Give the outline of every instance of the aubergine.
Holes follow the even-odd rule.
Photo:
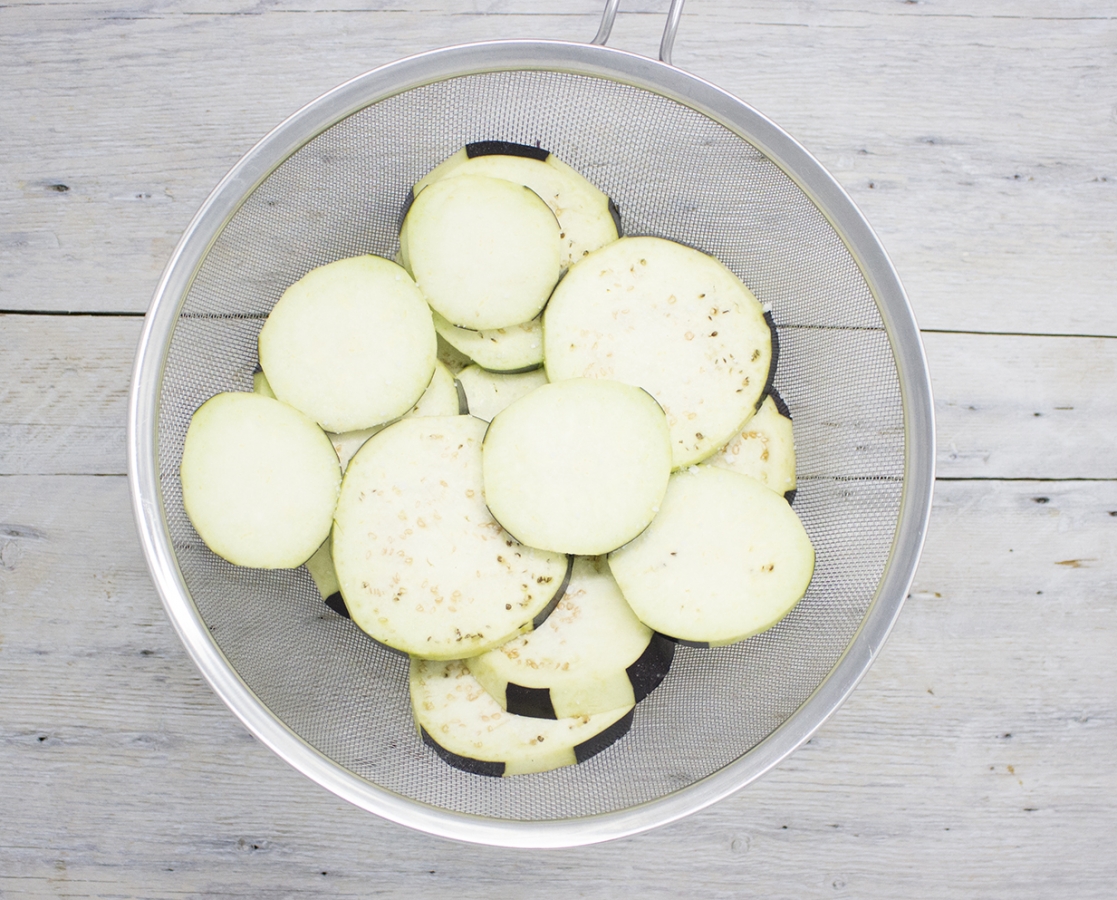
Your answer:
[[[523,373],[504,374],[494,373],[475,365],[463,369],[458,376],[458,382],[461,386],[466,399],[467,409],[470,414],[489,422],[498,414],[514,402],[534,390],[548,383],[545,372],[539,369]]]
[[[674,468],[691,465],[711,455],[738,433],[754,411],[765,389],[772,353],[771,332],[760,303],[740,280],[715,258],[688,247],[656,237],[623,238],[593,253],[576,265],[556,288],[544,314],[544,349],[546,373],[551,382],[580,377],[614,380],[646,389],[663,407],[670,427]]]
[[[578,172],[548,151],[533,147],[493,141],[469,145],[442,162],[412,188],[415,198],[429,185],[451,178],[469,175],[482,175],[512,182],[529,188],[549,206],[558,221],[561,231],[562,251],[561,266],[567,268],[598,248],[619,238],[619,216],[610,198]]]
[[[661,408],[645,390],[618,382],[595,379],[570,379],[536,388],[493,417],[483,443],[483,473],[485,500],[494,518],[521,542],[544,550],[581,555],[597,555],[613,550],[637,536],[655,516],[667,487],[672,455],[667,421]]]
[[[756,414],[747,422],[743,430],[724,447],[707,460],[708,464],[751,476],[778,493],[785,496],[796,490],[796,463],[792,419],[780,411],[775,395],[771,394],[765,398]]]
[[[476,330],[505,328],[530,321],[541,312],[561,274],[561,242],[559,225],[549,207],[530,189],[504,180],[477,175],[464,175],[435,183],[417,195],[405,218],[401,254],[431,307],[453,325]]]
[[[254,393],[220,393],[207,401],[193,414],[185,439],[180,474],[185,511],[199,536],[212,551],[232,563],[253,568],[295,568],[312,556],[328,535],[341,481],[340,466],[327,437],[309,417],[280,401]]]
[[[342,260],[314,269],[286,290],[272,310],[259,335],[259,361],[274,396],[311,417],[326,430],[336,433],[369,428],[401,417],[419,400],[433,377],[437,340],[429,308],[420,290],[405,270],[389,260],[367,255]]]
[[[480,418],[457,416],[402,419],[372,437],[351,460],[340,491],[332,534],[332,554],[342,596],[354,622],[377,641],[404,652],[434,659],[458,659],[480,654],[535,626],[539,616],[556,602],[569,567],[566,555],[525,547],[504,531],[487,510],[483,498],[481,447],[486,425]]]
[[[413,714],[422,739],[448,764],[473,774],[501,776],[542,772],[585,761],[623,736],[631,727],[633,707],[628,706],[597,714],[548,720],[518,716],[503,710],[470,673],[468,660],[430,661],[412,657],[409,682]]]
[[[501,374],[516,374],[538,368],[543,364],[542,333],[541,317],[537,317],[528,322],[499,329],[477,331],[454,326],[435,312],[433,318],[435,327],[440,337],[460,353],[484,369]]]
[[[552,719],[601,713],[638,703],[665,678],[673,657],[674,645],[639,621],[624,599],[603,557],[576,557],[570,583],[560,603],[542,626],[469,661],[470,672],[493,698],[511,714]]]
[[[736,642],[771,628],[792,610],[806,592],[814,572],[815,554],[810,538],[792,507],[778,494],[751,477],[709,465],[698,465],[674,474],[656,518],[641,536],[609,555],[609,565],[621,591],[637,617],[649,627],[683,642],[717,646]]]

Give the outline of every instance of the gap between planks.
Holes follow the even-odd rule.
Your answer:
[[[939,477],[943,479],[1117,479],[1111,448],[1117,409],[1112,393],[1100,389],[1117,372],[1117,345],[1107,340],[1063,337],[967,335],[924,333],[936,404]],[[0,471],[12,474],[122,474],[125,470],[125,431],[129,382],[141,323],[138,316],[18,316],[0,317]]]
[[[962,329],[920,328],[920,335],[934,334],[968,336],[1043,338],[1096,339],[1103,340],[1117,339],[1117,334],[1025,331],[1002,331]],[[143,318],[148,314],[144,311],[22,309],[13,308],[0,308],[0,316],[17,316],[34,317],[38,316],[128,318]],[[838,326],[808,326],[790,325],[784,327],[799,327],[841,330],[865,330]],[[264,318],[261,316],[239,316],[230,315],[211,316],[217,318]],[[207,316],[185,316],[189,318],[202,318]]]

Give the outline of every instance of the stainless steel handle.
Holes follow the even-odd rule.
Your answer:
[[[671,54],[683,7],[685,0],[672,0],[663,34],[661,40],[659,52],[659,59],[666,64],[671,65]],[[598,31],[591,43],[599,45],[605,45],[611,32],[618,9],[620,0],[606,0],[606,4]]]

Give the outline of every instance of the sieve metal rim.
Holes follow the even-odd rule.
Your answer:
[[[393,821],[433,834],[469,842],[512,847],[552,848],[590,844],[648,830],[709,806],[765,773],[805,741],[839,707],[873,662],[899,613],[913,578],[929,519],[934,478],[934,423],[929,373],[914,316],[901,283],[881,243],[845,191],[801,145],[756,110],[712,84],[662,62],[603,46],[553,41],[500,41],[455,46],[412,56],[362,74],[305,106],[268,134],[231,169],[196,214],[169,260],[154,294],[137,349],[129,401],[127,442],[129,482],[138,533],[155,585],[181,641],[213,689],[258,739],[303,774],[359,807]],[[671,794],[627,809],[585,817],[532,822],[490,818],[443,810],[385,790],[336,765],[277,719],[245,684],[216,645],[191,598],[172,547],[159,488],[156,437],[162,376],[174,327],[193,280],[214,241],[252,191],[292,153],[337,122],[367,106],[416,87],[455,77],[507,70],[543,70],[601,78],[657,93],[702,113],[760,149],[794,181],[834,227],[863,274],[879,310],[895,357],[904,412],[905,474],[897,528],[885,570],[860,627],[834,668],[807,700],[776,731],[728,766]]]

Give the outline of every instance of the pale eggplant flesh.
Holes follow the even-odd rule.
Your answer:
[[[421,740],[429,747],[448,765],[470,774],[492,777],[503,777],[508,765],[504,762],[493,762],[478,760],[457,754],[443,748],[429,733],[425,728],[420,727]],[[606,749],[626,735],[631,728],[634,717],[634,708],[601,732],[574,747],[574,753],[577,763],[584,762]]]
[[[625,670],[633,689],[634,698],[637,703],[644,699],[662,683],[671,668],[677,643],[683,643],[660,634],[655,633],[642,655]],[[509,713],[522,716],[550,719],[557,719],[549,688],[532,688],[509,682],[506,689],[506,708]],[[710,646],[694,644],[693,646]]]

